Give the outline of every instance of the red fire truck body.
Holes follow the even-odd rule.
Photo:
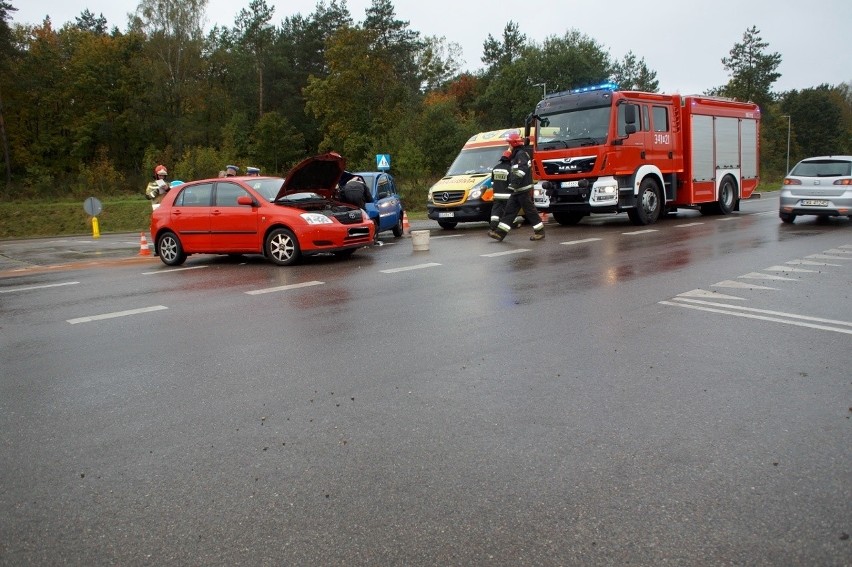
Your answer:
[[[758,184],[759,131],[760,111],[758,105],[714,97],[620,91],[610,84],[547,95],[527,121],[527,133],[534,126],[533,149],[534,177],[545,182],[536,197],[536,206],[550,213],[561,224],[575,224],[588,214],[627,212],[633,224],[644,225],[656,222],[664,212],[683,207],[697,207],[704,213],[728,214],[739,209],[740,198],[749,198]]]

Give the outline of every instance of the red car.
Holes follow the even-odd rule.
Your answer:
[[[335,153],[327,153],[306,159],[293,168],[285,177],[229,177],[188,182],[168,192],[158,208],[152,214],[150,230],[155,244],[155,252],[167,266],[181,265],[190,254],[262,254],[277,265],[290,265],[302,256],[323,253],[349,255],[359,248],[373,243],[375,227],[367,214],[356,206],[336,201],[334,197],[338,182],[345,169],[345,159]]]

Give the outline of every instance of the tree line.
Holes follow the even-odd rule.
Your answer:
[[[612,80],[624,88],[657,92],[656,72],[631,51],[615,60],[604,45],[576,29],[538,41],[530,39],[513,20],[505,24],[501,37],[488,36],[483,46],[481,71],[461,72],[460,47],[444,37],[425,36],[397,17],[391,0],[373,0],[361,21],[355,21],[344,0],[320,0],[311,15],[289,15],[275,23],[275,10],[264,0],[253,0],[237,14],[233,26],[203,27],[208,0],[140,0],[123,31],[87,10],[57,30],[48,17],[39,26],[13,23],[15,9],[11,0],[0,0],[0,132],[3,198],[51,198],[97,194],[140,193],[157,163],[167,164],[171,178],[190,179],[214,176],[228,163],[260,167],[264,173],[283,174],[300,159],[326,150],[342,153],[351,169],[375,169],[375,154],[391,153],[393,171],[410,193],[409,206],[419,206],[430,183],[443,174],[466,139],[478,131],[520,126],[542,95],[541,84],[554,91]],[[761,160],[763,175],[783,176],[789,154],[790,164],[809,155],[852,152],[852,94],[849,83],[774,93],[781,54],[768,52],[757,27],[750,27],[722,60],[731,80],[705,93],[755,101],[762,107]]]

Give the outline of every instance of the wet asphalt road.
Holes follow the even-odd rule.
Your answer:
[[[852,561],[852,348],[852,222],[801,219],[793,226],[780,224],[771,193],[729,217],[705,217],[688,210],[649,227],[633,227],[624,216],[588,219],[575,228],[548,224],[546,241],[529,242],[529,227],[514,231],[503,244],[489,240],[480,224],[446,232],[427,220],[413,225],[432,229],[428,251],[413,251],[410,238],[392,238],[344,260],[322,256],[289,268],[277,268],[257,257],[192,257],[178,270],[139,254],[138,235],[0,241],[0,460],[0,565],[721,565],[849,565]]]

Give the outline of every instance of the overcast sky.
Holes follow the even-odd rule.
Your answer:
[[[721,63],[749,26],[757,26],[763,40],[769,44],[765,52],[782,54],[781,77],[773,86],[775,91],[810,88],[823,84],[852,83],[852,48],[849,31],[852,24],[852,0],[730,0],[694,1],[646,0],[642,2],[585,0],[395,0],[396,18],[410,23],[410,28],[426,36],[440,36],[461,46],[466,70],[481,68],[482,47],[489,34],[499,40],[507,21],[515,21],[527,38],[540,44],[546,37],[562,35],[574,28],[595,40],[617,60],[631,50],[655,72],[662,92],[698,93],[725,84],[729,78]],[[12,23],[38,24],[48,15],[56,29],[78,17],[84,9],[105,17],[110,28],[126,29],[127,14],[135,11],[138,0],[8,0],[18,11],[12,13]],[[247,8],[250,0],[208,0],[207,17],[209,27],[215,24],[231,27],[241,8]],[[317,0],[266,0],[275,9],[274,24],[297,13],[307,16],[314,12]],[[372,0],[349,0],[345,1],[355,22],[362,21]],[[567,89],[576,85],[547,85],[547,91]]]

